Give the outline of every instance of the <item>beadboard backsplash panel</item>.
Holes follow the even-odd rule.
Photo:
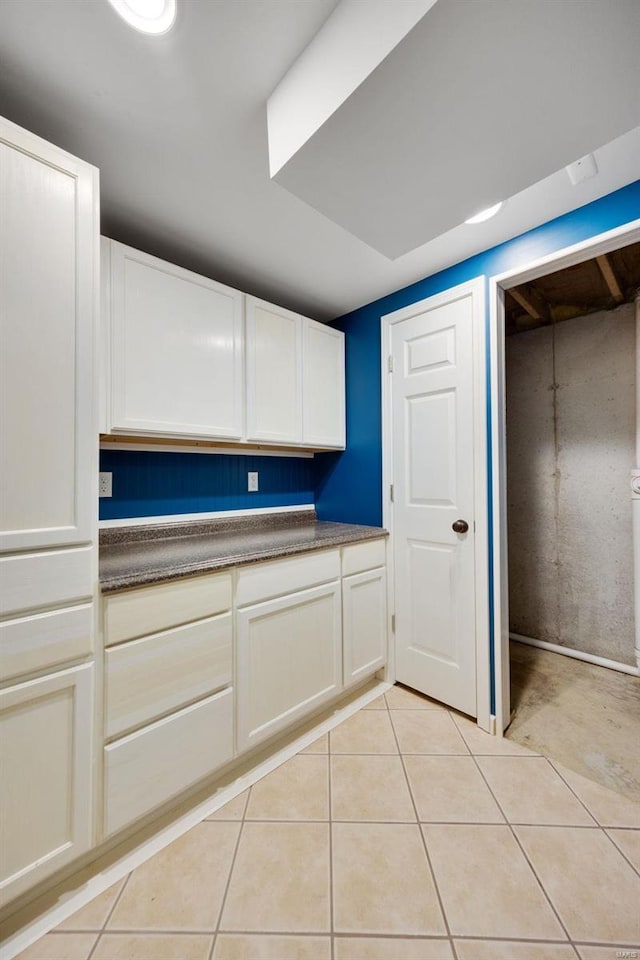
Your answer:
[[[112,472],[112,498],[99,498],[99,516],[102,520],[300,505],[314,503],[314,459],[293,457],[115,450],[104,450],[100,450],[100,471]],[[258,472],[258,491],[249,493],[247,489],[247,472]]]

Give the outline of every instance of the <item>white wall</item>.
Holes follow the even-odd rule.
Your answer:
[[[507,337],[507,419],[510,631],[634,665],[633,560],[629,475],[635,459],[635,329],[633,304]]]

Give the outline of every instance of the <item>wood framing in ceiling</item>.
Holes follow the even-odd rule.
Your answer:
[[[634,243],[612,252],[583,262],[510,289],[506,294],[505,306],[507,335],[513,334],[598,311],[612,309],[622,303],[633,301],[640,286],[640,243]]]

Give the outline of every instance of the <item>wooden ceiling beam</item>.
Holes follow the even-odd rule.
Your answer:
[[[604,254],[596,258],[597,263],[603,278],[613,299],[618,303],[622,302],[624,297],[613,269],[607,255]]]
[[[551,318],[549,306],[539,293],[530,286],[526,284],[521,284],[520,286],[512,288],[508,291],[513,298],[526,312],[532,319],[550,324]]]

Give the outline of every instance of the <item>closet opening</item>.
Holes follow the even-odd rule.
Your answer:
[[[640,617],[640,407],[640,243],[633,243],[508,288],[504,295],[506,446],[506,501],[511,723],[505,735],[590,778],[631,796],[640,792],[637,743],[640,732],[639,666],[640,654],[636,617]]]

